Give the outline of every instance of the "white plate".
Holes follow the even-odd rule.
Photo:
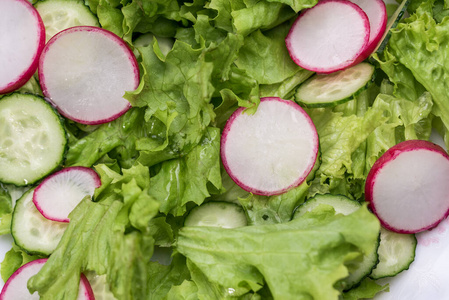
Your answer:
[[[388,280],[378,281],[382,283],[390,282],[390,292],[384,292],[375,297],[376,300],[399,300],[403,299],[412,300],[438,300],[449,299],[449,219],[445,219],[434,229],[416,235],[418,242],[415,259],[409,269]]]

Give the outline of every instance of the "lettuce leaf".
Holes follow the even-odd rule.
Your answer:
[[[241,296],[251,291],[258,292],[266,283],[275,299],[338,299],[340,292],[334,288],[335,282],[347,276],[348,272],[345,264],[363,254],[373,250],[374,242],[378,237],[380,226],[378,220],[364,207],[349,216],[336,215],[332,212],[322,211],[308,214],[303,218],[299,218],[287,223],[246,227],[235,229],[226,229],[207,227],[185,227],[180,230],[176,249],[184,255],[213,283],[225,287],[228,296]]]
[[[10,227],[12,214],[13,206],[12,200],[8,190],[2,185],[0,187],[0,235],[6,234],[10,233]]]
[[[211,195],[211,190],[218,191],[222,189],[221,174],[219,156],[219,151],[220,133],[218,129],[210,127],[200,144],[193,149],[186,155],[180,158],[166,161],[161,164],[161,168],[157,174],[150,179],[150,185],[149,194],[155,199],[160,202],[160,211],[167,214],[169,213],[175,216],[182,216],[186,211],[186,205],[189,201],[200,205],[205,199]]]
[[[347,300],[370,299],[375,297],[378,293],[383,292],[388,292],[388,284],[384,285],[381,285],[372,280],[368,278],[365,278],[360,284],[360,285],[342,294],[342,300]]]
[[[394,89],[388,87],[389,83],[385,82],[379,91],[376,87],[374,92],[369,89],[359,95],[356,99],[332,109],[312,109],[309,113],[316,126],[320,139],[321,163],[309,191],[309,196],[319,193],[333,193],[342,194],[357,199],[362,199],[364,191],[364,180],[375,161],[389,148],[402,141],[410,139],[429,139],[431,132],[431,128],[433,105],[432,98],[429,93],[425,92],[412,101],[407,99],[396,97],[392,95]],[[421,91],[419,87],[414,90],[415,94]],[[397,94],[402,95],[397,89]]]
[[[448,97],[446,92],[448,79],[445,71],[448,67],[447,57],[449,49],[449,39],[446,33],[449,29],[449,19],[445,18],[438,24],[433,17],[432,8],[433,1],[427,1],[420,6],[412,16],[399,24],[392,32],[388,48],[391,54],[395,56],[397,61],[410,71],[415,79],[431,94],[436,109],[440,112],[439,115],[447,129],[449,126],[449,104]]]
[[[154,240],[148,227],[150,220],[157,214],[159,205],[148,195],[149,171],[147,167],[137,165],[127,170],[123,170],[123,174],[116,173],[104,165],[98,165],[97,170],[101,176],[102,186],[95,192],[95,203],[87,197],[80,203],[70,215],[71,221],[58,246],[40,272],[31,278],[28,286],[31,292],[38,291],[42,299],[76,299],[78,289],[80,273],[84,271],[93,271],[99,275],[107,274],[107,279],[116,298],[121,299],[143,299],[148,292],[148,279],[150,264],[146,258],[153,254]],[[144,219],[140,220],[142,207],[146,207]],[[66,271],[61,274],[60,270]]]
[[[302,69],[292,61],[288,53],[285,43],[285,38],[290,28],[290,24],[285,23],[269,31],[262,32],[259,30],[254,32],[244,39],[244,44],[238,53],[238,57],[235,62],[238,67],[247,71],[250,76],[257,80],[259,84],[272,84],[279,83],[299,72]]]

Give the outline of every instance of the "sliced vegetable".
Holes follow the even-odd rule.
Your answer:
[[[293,219],[300,217],[306,213],[311,211],[320,205],[328,205],[334,208],[335,212],[340,214],[347,215],[357,210],[361,207],[360,203],[347,197],[342,195],[322,194],[318,194],[313,197],[309,199],[301,205],[296,209],[294,214]]]
[[[234,203],[228,202],[209,202],[201,205],[192,209],[186,218],[184,224],[186,226],[209,226],[225,228],[235,228],[242,227],[247,225],[247,220],[246,215],[242,207]]]
[[[30,262],[24,265],[15,271],[7,281],[3,287],[0,296],[0,300],[24,300],[41,299],[37,293],[30,294],[30,293],[27,287],[27,283],[30,278],[39,272],[44,265],[48,259],[38,259]],[[77,300],[94,300],[95,298],[88,280],[82,273],[80,276],[80,285]]]
[[[400,233],[417,233],[434,227],[449,214],[449,190],[446,185],[449,180],[449,156],[443,148],[430,142],[422,140],[409,140],[400,143],[390,148],[375,162],[366,179],[365,194],[366,200],[370,202],[370,206],[385,228]]]
[[[332,207],[338,215],[339,214],[348,215],[356,211],[361,208],[361,204],[358,202],[342,195],[322,194],[318,194],[309,199],[297,208],[292,219],[298,218],[311,211],[320,205],[327,205]],[[379,241],[377,241],[377,245],[370,253],[366,253],[361,261],[358,261],[349,267],[350,273],[348,277],[340,281],[339,284],[343,290],[348,290],[361,282],[365,277],[369,275],[378,263],[378,255],[377,250],[379,246]]]
[[[370,28],[370,35],[368,43],[365,49],[357,60],[359,62],[363,61],[371,55],[377,47],[383,36],[385,32],[387,23],[387,14],[385,2],[382,0],[349,0],[353,3],[359,6],[366,14],[369,20]]]
[[[291,57],[295,63],[303,68],[308,70],[326,74],[341,70],[354,64],[358,58],[365,50],[368,44],[370,36],[370,24],[367,16],[360,7],[349,1],[345,0],[323,0],[313,7],[302,12],[292,26],[290,31],[286,38],[286,45]]]
[[[375,49],[372,51],[379,53],[383,52],[383,51],[387,45],[391,34],[390,30],[393,28],[396,28],[397,25],[407,11],[407,8],[410,3],[410,0],[403,0],[399,5],[395,11],[388,19],[388,21],[384,33]]]
[[[4,97],[0,101],[0,181],[14,184],[18,186],[25,186],[36,182],[50,173],[62,163],[67,142],[66,134],[58,115],[50,105],[43,98],[32,95],[15,93]]]
[[[302,183],[313,168],[318,154],[318,137],[316,129],[310,118],[302,108],[294,102],[272,97],[274,98],[262,98],[257,110],[253,115],[246,114],[242,108],[237,109],[228,120],[223,131],[221,142],[221,156],[224,167],[231,178],[242,188],[255,194],[266,195],[280,194]]]
[[[89,282],[85,275],[81,273],[80,276],[80,288],[78,292],[77,300],[84,300],[82,299],[89,300],[94,300],[96,299],[94,295],[93,291]]]
[[[111,32],[100,28],[88,26],[79,26],[67,29],[57,34],[49,41],[44,49],[39,62],[39,79],[44,94],[53,105],[66,117],[76,122],[87,124],[100,124],[114,120],[126,112],[130,107],[130,103],[123,98],[125,92],[136,89],[140,80],[139,69],[136,59],[133,53],[123,40]]]
[[[84,25],[87,26],[94,26],[99,27],[100,25],[96,16],[84,5],[84,1],[76,0],[66,1],[68,0],[47,0],[43,1],[40,1],[35,4],[35,7],[39,13],[45,26],[46,40],[47,41],[57,33],[63,30],[71,27]]]
[[[340,71],[329,74],[316,74],[299,86],[295,96],[296,101],[307,107],[319,107],[334,106],[353,99],[355,95],[366,89],[371,81],[372,81],[375,69],[373,65],[364,62]]]
[[[378,279],[386,277],[392,277],[409,268],[415,257],[415,252],[417,244],[417,240],[414,234],[402,234],[393,232],[383,228],[381,228],[381,233],[380,237],[381,241],[378,251],[379,257],[379,262],[375,268],[369,276],[371,279]]]
[[[101,185],[101,181],[97,173],[90,168],[82,167],[68,167],[49,176],[43,181],[39,185],[34,191],[33,202],[40,213],[47,219],[60,222],[69,222],[69,214],[79,203],[85,196],[93,196],[94,190]]]
[[[22,86],[28,81],[35,72],[38,66],[38,61],[45,44],[45,29],[41,18],[33,6],[26,0],[2,0],[0,3],[0,20],[2,20],[1,26],[0,43],[0,94],[9,93]]]
[[[11,224],[11,233],[17,245],[28,253],[35,254],[49,255],[53,252],[60,240],[68,225],[67,223],[51,221],[42,216],[40,212],[36,208],[32,200],[34,189],[30,189],[17,201],[13,212]]]

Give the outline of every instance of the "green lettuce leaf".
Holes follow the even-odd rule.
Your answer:
[[[350,300],[369,299],[374,298],[378,293],[383,292],[388,292],[389,286],[388,288],[388,284],[384,285],[381,285],[372,280],[368,278],[365,278],[360,284],[360,285],[342,294],[342,300]]]
[[[180,230],[177,245],[178,251],[186,256],[211,282],[227,288],[228,295],[238,296],[253,291],[258,292],[266,283],[275,299],[338,299],[340,293],[333,286],[338,280],[348,276],[348,270],[344,265],[362,253],[368,253],[373,250],[374,242],[378,237],[380,226],[378,220],[364,207],[349,216],[336,215],[332,212],[311,213],[287,223],[258,226],[251,226],[235,229],[226,229],[206,227],[186,227]]]
[[[169,300],[194,300],[199,299],[197,294],[198,290],[198,289],[194,282],[185,280],[181,285],[179,285],[173,286],[169,291],[164,299]]]
[[[176,216],[182,216],[186,211],[186,204],[190,201],[199,205],[210,195],[209,185],[212,184],[214,190],[221,190],[222,186],[219,153],[220,133],[218,129],[210,127],[200,144],[194,148],[186,155],[181,158],[169,160],[163,163],[159,171],[150,181],[150,185],[149,194],[155,199],[160,202],[160,211],[164,213],[170,213]]]
[[[386,92],[395,93],[389,83],[385,82],[380,89],[376,88],[370,89],[358,95],[356,99],[331,109],[316,109],[310,110],[310,115],[317,129],[320,138],[321,164],[318,170],[309,190],[309,196],[319,193],[336,193],[359,199],[363,197],[364,189],[364,180],[375,161],[389,148],[402,141],[410,139],[429,139],[431,132],[431,128],[433,105],[432,98],[429,93],[425,92],[414,100],[409,100],[382,93]]]
[[[148,278],[150,265],[148,258],[152,256],[154,244],[154,240],[148,227],[150,219],[158,213],[158,203],[148,195],[149,177],[149,171],[147,167],[137,165],[119,174],[103,165],[96,166],[96,170],[101,175],[102,185],[95,193],[94,198],[97,202],[93,202],[87,197],[80,203],[70,215],[71,221],[58,246],[40,272],[29,281],[29,291],[38,291],[42,299],[75,299],[78,289],[80,273],[84,271],[93,271],[99,275],[107,274],[107,280],[113,293],[117,299],[143,299],[149,291]],[[143,206],[145,214],[141,220]],[[65,273],[59,273],[63,269]]]
[[[150,262],[149,277],[149,291],[146,298],[140,298],[143,299],[149,299],[153,300],[164,299],[167,295],[168,299],[178,299],[176,298],[170,298],[174,294],[180,297],[179,293],[185,296],[190,294],[182,290],[172,291],[173,287],[180,285],[191,278],[190,273],[187,267],[185,257],[178,253],[174,253],[170,264],[166,265],[155,262]]]
[[[269,31],[263,32],[259,30],[254,32],[245,38],[244,45],[239,51],[237,60],[235,62],[238,67],[247,71],[248,74],[258,81],[259,84],[272,84],[279,83],[299,72],[302,69],[292,61],[288,53],[285,43],[285,38],[290,28],[290,24],[285,23]]]
[[[8,190],[2,185],[0,185],[0,235],[6,234],[10,233],[10,228],[13,206],[11,196]]]
[[[239,201],[245,210],[248,218],[249,218],[249,225],[260,225],[282,223],[288,222],[292,217],[294,209],[299,205],[303,203],[305,198],[306,198],[309,186],[305,181],[299,186],[280,195],[270,196],[266,196],[254,195],[252,194],[245,198],[239,198]]]
[[[233,18],[233,24],[236,32],[245,36],[258,29],[265,30],[271,29],[284,22],[290,19],[296,15],[295,11],[290,7],[281,3],[264,1],[249,0],[244,2],[246,7],[238,10],[232,11],[231,14]]]
[[[296,12],[298,12],[306,8],[310,8],[317,4],[318,1],[316,0],[267,0],[270,2],[276,2],[283,3],[288,5]]]
[[[12,243],[12,247],[7,253],[6,251],[4,259],[1,263],[0,270],[1,278],[5,283],[9,277],[19,268],[25,264],[29,262],[37,259],[44,258],[44,256],[36,255],[29,255],[14,243]]]
[[[449,29],[449,18],[444,19],[438,24],[433,17],[432,8],[433,1],[427,1],[421,5],[413,15],[399,24],[392,32],[388,47],[390,53],[396,57],[396,60],[410,70],[416,80],[431,94],[434,104],[440,113],[442,120],[446,127],[449,127],[449,105],[448,96],[446,92],[448,79],[446,70],[449,66],[446,58],[449,54],[449,38],[446,33]]]

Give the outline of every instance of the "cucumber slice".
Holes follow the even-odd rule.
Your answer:
[[[43,98],[33,95],[15,93],[5,97],[0,100],[0,181],[14,184],[18,186],[25,186],[36,182],[50,173],[62,163],[67,142],[65,131],[58,114],[55,111]]]
[[[67,223],[52,221],[44,218],[36,208],[32,200],[33,199],[34,187],[25,193],[17,202],[12,215],[11,229],[11,233],[16,244],[25,251],[30,254],[35,254],[48,255],[52,253],[56,247],[68,225]]]
[[[57,33],[65,29],[76,26],[92,26],[99,27],[100,25],[96,16],[84,5],[84,1],[72,0],[47,0],[36,3],[35,7],[39,13],[43,21],[46,32],[46,42]]]
[[[373,65],[363,62],[352,67],[330,74],[316,74],[299,86],[296,92],[295,99],[296,101],[306,107],[312,108],[321,107],[329,107],[337,105],[353,99],[355,95],[367,88],[369,83],[372,81],[375,69]]]
[[[359,202],[352,200],[347,197],[342,195],[322,194],[318,194],[313,197],[309,199],[301,205],[296,209],[294,214],[293,219],[300,217],[306,213],[311,211],[320,205],[328,205],[333,207],[336,213],[348,215],[358,210],[361,206]]]
[[[414,261],[417,242],[416,238],[414,234],[402,234],[393,232],[383,228],[381,228],[380,245],[378,250],[379,256],[379,262],[375,269],[374,268],[369,277],[373,279],[377,279],[394,276],[403,271],[408,269],[411,263]]]
[[[322,194],[318,194],[309,199],[296,209],[293,216],[294,219],[300,217],[306,213],[311,211],[320,205],[325,205],[332,206],[337,214],[349,215],[357,210],[361,207],[360,203],[345,196],[341,195]],[[349,276],[338,283],[338,287],[343,290],[348,290],[361,282],[366,277],[369,275],[378,263],[378,255],[379,239],[373,251],[364,255],[361,261],[353,265],[348,266],[349,272],[350,272]]]
[[[234,203],[228,202],[208,202],[196,207],[190,211],[189,215],[185,218],[184,226],[208,226],[226,228],[233,228],[242,227],[247,225],[247,220],[246,215],[242,207]]]

